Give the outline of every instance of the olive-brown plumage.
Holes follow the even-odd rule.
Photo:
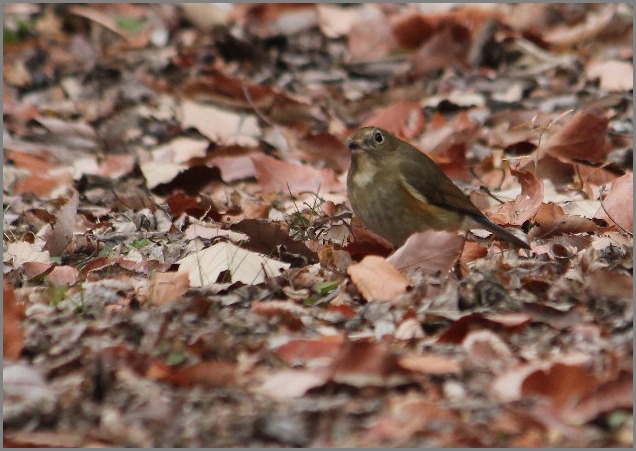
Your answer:
[[[456,231],[474,228],[486,229],[499,238],[507,241],[518,247],[530,249],[528,244],[505,229],[489,220],[453,182],[442,171],[431,159],[411,145],[385,130],[375,127],[365,127],[355,131],[348,139],[348,146],[351,152],[351,165],[347,179],[349,199],[354,212],[369,229],[387,240],[395,246],[401,246],[412,233],[430,229]]]

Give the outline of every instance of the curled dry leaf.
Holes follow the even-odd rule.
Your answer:
[[[368,301],[391,301],[406,292],[407,288],[410,284],[409,280],[384,258],[370,255],[365,257],[360,263],[352,264],[347,268],[347,272],[350,276],[352,281],[360,291],[363,297]]]
[[[45,247],[49,252],[52,257],[61,256],[64,251],[72,241],[74,228],[77,216],[77,210],[79,203],[79,192],[74,191],[69,200],[58,210],[57,219],[52,231],[47,240]]]
[[[411,235],[403,245],[394,252],[391,256],[387,258],[388,262],[401,271],[411,271],[417,269],[429,274],[439,273],[446,274],[456,263],[462,251],[464,243],[464,238],[459,234],[452,232],[429,230]]]
[[[221,282],[224,286],[238,281],[248,284],[260,284],[268,277],[278,277],[282,271],[288,269],[290,265],[244,249],[231,243],[225,242],[219,242],[206,249],[190,254],[177,262],[180,266],[179,271],[188,273],[191,287],[203,287],[217,284],[220,274],[229,271]]]
[[[582,216],[571,215],[571,214],[566,215],[561,207],[552,202],[545,204],[541,204],[536,214],[533,218],[534,225],[527,235],[530,237],[540,237],[543,239],[554,235],[593,232],[597,232],[602,229],[592,220]]]
[[[148,296],[148,300],[155,305],[160,305],[169,303],[181,297],[186,292],[190,285],[190,282],[187,274],[182,272],[158,272],[160,273],[155,273],[151,276]]]
[[[496,371],[514,361],[514,358],[511,350],[505,342],[496,334],[489,330],[478,330],[469,333],[462,342],[462,346],[466,352],[469,361],[478,368],[489,369]]]
[[[594,217],[605,220],[610,224],[614,223],[628,232],[633,233],[633,173],[630,172],[613,181],[611,189],[601,204],[602,206]]]
[[[526,221],[532,219],[539,209],[543,201],[544,190],[542,181],[538,179],[535,173],[531,171],[511,169],[511,174],[515,176],[521,185],[521,192],[514,201],[504,203],[486,210],[487,214],[492,221],[500,224],[521,225]]]

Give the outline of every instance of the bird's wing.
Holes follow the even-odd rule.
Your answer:
[[[426,175],[417,170],[417,165],[413,165],[406,162],[400,167],[401,182],[406,190],[413,196],[438,207],[478,216],[483,216],[483,214],[478,208],[474,206],[469,197],[465,194],[436,166],[434,171]]]

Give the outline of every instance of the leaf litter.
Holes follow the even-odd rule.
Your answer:
[[[9,5],[5,7],[4,54],[4,246],[3,259],[4,445],[9,446],[259,447],[280,446],[359,447],[546,447],[633,447],[633,270],[632,9],[625,5],[506,4],[492,5],[294,5],[272,4],[210,5]],[[431,231],[414,235],[397,251],[368,231],[350,213],[345,184],[349,158],[344,139],[362,125],[384,126],[425,151],[494,222],[521,229],[530,239],[533,251],[519,253],[484,235]]]

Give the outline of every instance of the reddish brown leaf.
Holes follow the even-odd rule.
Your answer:
[[[410,372],[401,368],[395,355],[391,353],[385,344],[368,341],[347,341],[333,364],[333,380],[338,383],[348,384],[357,387],[377,386],[388,387],[401,385],[410,381]]]
[[[375,256],[366,256],[360,263],[352,264],[347,268],[347,272],[350,276],[352,281],[360,291],[363,297],[368,301],[391,301],[405,293],[410,283],[408,279],[402,274],[390,263],[381,257]]]
[[[329,381],[329,371],[293,369],[285,369],[283,370],[273,371],[269,370],[263,375],[264,381],[255,389],[260,393],[274,398],[285,399],[302,397],[310,389],[322,386]]]
[[[23,305],[17,303],[13,288],[6,280],[3,284],[3,355],[5,359],[15,360],[19,359],[23,348],[25,339],[22,325],[22,321],[25,313]]]
[[[31,279],[42,274],[46,273],[46,279],[58,285],[71,285],[76,283],[79,275],[79,271],[73,267],[69,266],[61,266],[57,264],[38,262],[25,262],[23,266],[27,278]]]
[[[162,273],[158,272],[151,275],[148,297],[149,301],[155,305],[160,305],[169,303],[179,298],[187,291],[190,286],[190,282],[187,274],[182,272],[172,272]]]
[[[47,240],[45,248],[49,250],[51,257],[61,256],[65,250],[73,240],[73,233],[77,216],[77,210],[79,203],[79,193],[74,190],[71,198],[58,210],[56,222],[50,235]]]
[[[310,166],[286,162],[264,155],[258,155],[251,157],[256,169],[256,178],[266,192],[270,192],[291,193],[296,195],[302,192],[309,192],[318,193],[343,191],[344,187],[336,178],[334,172],[330,169],[316,169]]]
[[[457,373],[461,370],[461,366],[457,360],[447,356],[430,353],[424,354],[409,354],[399,357],[399,365],[403,368],[411,371],[424,373],[427,374],[452,374]]]
[[[576,403],[584,396],[595,391],[599,383],[598,379],[589,370],[580,365],[570,365],[558,362],[545,369],[539,369],[526,377],[521,386],[521,394],[525,397],[538,396],[546,397],[557,410],[567,409]]]
[[[633,233],[633,173],[630,172],[613,181],[611,189],[605,198],[602,202],[602,207],[597,213],[595,217],[606,220],[610,224],[614,223],[628,232]]]
[[[293,340],[284,344],[276,349],[275,354],[285,362],[291,366],[300,365],[311,367],[329,365],[340,351],[344,342],[343,335],[331,335],[315,339],[305,340]]]
[[[585,423],[591,421],[600,414],[623,408],[632,410],[633,406],[633,372],[623,371],[617,378],[606,382],[597,387],[594,391],[581,397],[576,404],[572,405],[570,409],[566,409],[564,413],[564,417],[572,422],[579,423]]]
[[[404,139],[410,139],[420,135],[424,129],[425,122],[421,107],[417,102],[400,101],[379,110],[364,122],[361,126],[374,126],[383,128],[395,134]]]
[[[417,269],[429,274],[439,273],[444,274],[451,270],[457,261],[462,251],[464,243],[464,238],[456,233],[452,232],[429,230],[411,235],[403,245],[394,252],[391,256],[387,258],[388,262],[401,271],[409,271]]]
[[[286,326],[293,331],[301,329],[303,325],[301,318],[306,312],[303,308],[293,302],[283,301],[266,301],[262,302],[253,302],[250,309],[257,314],[269,318],[277,318]]]
[[[521,225],[526,221],[533,218],[538,211],[543,201],[543,183],[539,180],[534,172],[523,170],[519,170],[511,169],[511,173],[515,176],[521,185],[521,192],[517,198],[511,202],[506,202],[502,204],[491,208],[487,210],[487,214],[492,221],[500,224]]]
[[[205,361],[187,367],[179,368],[174,368],[158,362],[152,363],[145,374],[148,378],[160,381],[168,382],[178,386],[190,387],[198,385],[208,387],[228,387],[236,384],[237,372],[237,364],[232,362],[220,361]]]
[[[607,138],[607,128],[610,121],[604,116],[595,112],[582,110],[575,114],[568,122],[552,133],[545,144],[545,148],[549,154],[565,162],[569,162],[573,160],[581,160],[593,163],[603,162],[611,148]]]

